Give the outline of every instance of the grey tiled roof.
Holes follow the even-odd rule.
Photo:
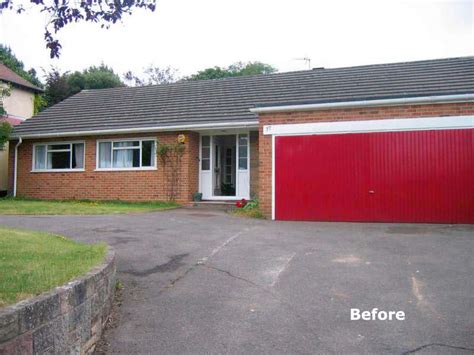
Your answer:
[[[161,127],[180,125],[208,123],[243,122],[256,120],[258,117],[248,109],[258,106],[305,103],[324,103],[344,101],[474,93],[474,57],[445,59],[328,69],[322,69],[202,81],[193,81],[143,87],[131,87],[96,90],[85,90],[46,110],[15,128],[15,135],[29,135],[132,128]]]

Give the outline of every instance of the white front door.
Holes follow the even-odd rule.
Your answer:
[[[200,164],[200,191],[203,195],[203,199],[210,199],[213,195],[213,191],[212,187],[213,183],[212,164],[212,151],[211,136],[207,135],[208,136],[201,136],[201,141]]]
[[[250,167],[250,151],[249,136],[248,132],[243,134],[238,134],[236,138],[237,140],[237,165],[236,163],[237,171],[237,183],[236,185],[237,189],[236,193],[237,197],[249,199],[250,195],[250,173],[249,175]]]

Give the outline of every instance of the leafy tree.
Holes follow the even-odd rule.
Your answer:
[[[150,66],[145,69],[141,77],[137,76],[130,71],[124,74],[124,79],[129,85],[134,86],[142,86],[162,84],[172,83],[178,81],[177,70],[168,66],[162,69],[158,67]]]
[[[45,98],[44,94],[35,94],[34,98],[33,107],[33,115],[35,115],[42,111],[46,106],[47,108],[47,102]]]
[[[7,142],[12,131],[12,127],[8,122],[2,121],[4,122],[0,122],[0,150],[2,150],[6,142]]]
[[[7,83],[4,83],[0,82],[0,117],[7,114],[7,113],[3,106],[4,98],[10,96],[11,92],[11,85]]]
[[[217,66],[210,68],[205,69],[194,74],[186,78],[185,80],[199,80],[218,79],[222,78],[243,76],[247,75],[266,74],[273,73],[278,70],[271,65],[259,62],[249,62],[245,63],[241,62],[237,62],[232,64],[226,68],[224,68]]]
[[[67,73],[62,74],[57,68],[52,68],[50,72],[46,73],[45,77],[46,81],[46,84],[44,96],[46,101],[46,107],[54,105],[62,101],[68,97],[72,95],[72,91],[68,82],[67,77]]]
[[[34,69],[26,70],[22,61],[18,59],[11,49],[11,48],[0,43],[0,62],[17,74],[21,77],[33,84],[41,88],[43,86],[39,79],[38,79],[36,71]]]
[[[43,13],[47,14],[48,20],[45,26],[44,33],[44,37],[46,44],[46,48],[50,50],[50,58],[59,57],[61,45],[56,36],[57,32],[66,26],[74,22],[90,22],[100,24],[102,28],[108,28],[113,24],[122,20],[124,14],[131,14],[134,10],[139,8],[147,10],[154,11],[156,7],[156,0],[89,0],[85,1],[31,0],[26,2],[29,6],[24,6],[25,1],[19,0],[0,0],[0,13],[6,10],[12,10],[19,14],[29,11],[35,6]]]
[[[0,150],[3,150],[4,148],[5,143],[7,142],[12,131],[12,127],[11,126],[8,122],[4,121],[0,121]],[[9,96],[11,92],[11,87],[9,84],[5,84],[0,82],[0,117],[8,113],[4,110],[3,104],[3,100],[4,98]]]
[[[77,71],[73,73],[66,75],[68,76],[67,80],[74,94],[82,90],[87,89],[101,89],[106,88],[121,87],[125,86],[118,75],[110,68],[104,64],[99,65],[101,66],[92,66],[86,69],[81,72]]]
[[[77,71],[72,73],[67,72],[61,73],[58,69],[53,67],[49,73],[46,73],[46,82],[45,97],[48,107],[58,103],[82,90],[89,89],[99,89],[125,86],[118,75],[110,68],[102,63],[100,66],[92,66],[86,69],[81,72]]]

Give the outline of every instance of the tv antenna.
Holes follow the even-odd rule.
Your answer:
[[[304,61],[307,66],[307,69],[311,69],[311,58],[310,58],[307,56],[300,58],[295,58],[295,60],[297,60]]]

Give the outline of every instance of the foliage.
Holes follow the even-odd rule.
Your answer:
[[[86,69],[81,72],[77,71],[71,74],[68,74],[68,82],[73,93],[76,93],[82,90],[87,89],[101,89],[106,88],[121,87],[125,86],[118,75],[109,67],[102,63],[101,65],[97,66],[92,66]]]
[[[11,133],[13,129],[11,125],[7,122],[3,121],[4,122],[0,122],[0,150],[2,150],[5,144],[8,140]]]
[[[135,75],[131,70],[124,74],[124,79],[129,85],[134,86],[145,86],[152,85],[165,84],[172,83],[178,81],[177,73],[178,73],[177,69],[169,67],[162,68],[151,66],[145,69],[141,77]]]
[[[38,87],[42,88],[43,86],[39,79],[38,79],[36,71],[34,69],[26,70],[23,62],[18,59],[13,52],[10,47],[0,44],[0,61],[7,67],[24,79],[28,81]],[[0,1],[0,10],[1,8],[1,0]]]
[[[74,22],[88,22],[100,24],[102,28],[108,28],[113,24],[122,20],[124,14],[131,14],[134,10],[139,8],[147,10],[154,11],[156,7],[156,0],[125,0],[121,1],[111,0],[64,1],[50,0],[30,0],[25,7],[21,0],[0,0],[0,13],[6,10],[12,10],[19,14],[24,12],[31,11],[34,6],[42,12],[46,14],[49,20],[45,25],[44,32],[44,37],[46,44],[46,48],[50,50],[50,58],[59,57],[61,45],[56,36],[59,30],[68,25]]]
[[[45,96],[42,94],[36,94],[34,95],[33,110],[33,114],[35,115],[40,112],[47,106],[47,102]]]
[[[8,114],[7,113],[3,106],[3,99],[6,97],[10,96],[11,92],[11,85],[8,83],[4,83],[0,81],[0,116],[4,115]]]
[[[118,290],[122,290],[124,289],[124,285],[122,281],[121,280],[117,280],[115,285],[115,289]]]
[[[237,62],[232,64],[226,68],[224,68],[217,66],[210,68],[205,69],[194,74],[189,77],[185,78],[185,80],[199,80],[218,79],[230,77],[234,77],[250,75],[275,73],[278,70],[271,65],[259,62]]]
[[[243,217],[261,219],[265,219],[265,217],[261,211],[259,205],[259,201],[255,199],[255,200],[246,201],[247,203],[241,208],[236,208],[232,210],[232,214]]]
[[[249,210],[257,208],[259,208],[259,201],[257,199],[253,200],[247,201],[246,205],[242,208]]]
[[[45,98],[48,107],[60,102],[82,90],[89,89],[101,89],[106,88],[121,87],[125,86],[118,75],[109,67],[102,63],[100,66],[92,66],[80,72],[78,71],[71,73],[68,72],[62,73],[56,68],[52,67],[50,72],[46,73],[46,81]]]
[[[44,95],[47,107],[54,105],[62,101],[73,94],[71,90],[67,78],[67,73],[62,74],[57,68],[52,68],[45,76],[46,80],[46,86]]]
[[[160,201],[140,202],[110,201],[76,200],[41,200],[18,198],[0,198],[0,214],[29,215],[81,215],[104,214],[116,214],[145,212],[169,209],[178,207],[177,203]]]
[[[163,171],[167,179],[168,185],[168,198],[170,202],[176,200],[179,185],[180,181],[180,174],[181,162],[185,149],[185,145],[181,143],[177,142],[173,144],[158,144],[157,154],[162,162],[163,167]]]
[[[34,296],[66,283],[74,278],[87,272],[103,260],[106,250],[105,244],[84,244],[73,241],[61,236],[46,233],[6,227],[0,227],[0,307]]]

